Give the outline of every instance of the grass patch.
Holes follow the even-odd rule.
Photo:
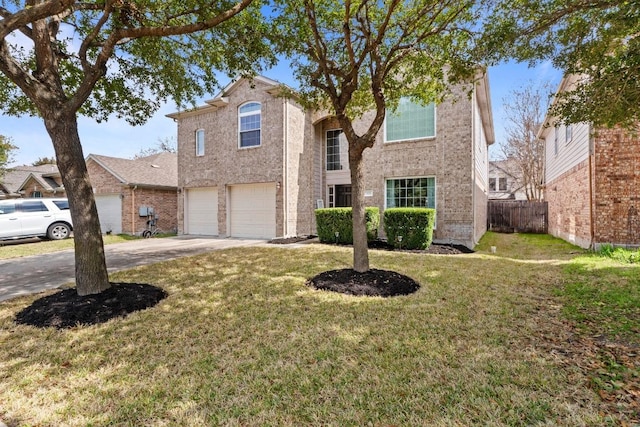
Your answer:
[[[393,298],[357,297],[314,290],[304,285],[307,279],[325,270],[351,267],[352,252],[348,248],[310,244],[302,248],[236,248],[112,274],[113,281],[160,285],[170,295],[154,308],[97,326],[64,330],[44,330],[13,324],[13,315],[37,297],[31,296],[0,303],[0,419],[11,425],[330,425],[419,425],[442,426],[471,425],[515,426],[528,425],[603,425],[596,398],[578,374],[561,369],[535,341],[542,327],[554,323],[546,309],[552,287],[564,280],[563,261],[521,260],[479,253],[455,256],[370,251],[372,267],[397,271],[416,279],[423,287],[413,295]]]
[[[24,242],[14,241],[8,241],[0,242],[0,259],[7,259],[33,255],[45,254],[74,248],[74,241],[72,237],[64,240],[43,240],[29,239]],[[103,240],[105,245],[117,243],[121,243],[132,240],[140,239],[142,237],[123,234],[118,235],[103,235]]]

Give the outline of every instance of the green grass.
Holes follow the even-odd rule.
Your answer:
[[[371,267],[398,271],[419,281],[422,289],[409,296],[390,298],[356,297],[309,289],[304,282],[319,272],[351,266],[351,249],[316,244],[294,249],[285,247],[243,248],[220,251],[113,274],[111,280],[155,284],[170,294],[156,307],[105,324],[62,331],[15,325],[13,316],[38,296],[15,299],[0,304],[0,419],[9,425],[122,426],[200,425],[285,426],[315,425],[338,426],[472,426],[599,426],[605,423],[598,399],[581,373],[561,367],[541,343],[543,333],[554,334],[553,326],[565,327],[558,306],[564,297],[552,293],[567,283],[574,248],[545,237],[490,234],[481,243],[478,253],[466,255],[428,255],[370,250]],[[496,255],[482,248],[498,245]],[[509,247],[517,248],[517,254],[506,252]]]
[[[55,252],[68,249],[73,249],[74,245],[73,237],[62,240],[43,240],[35,241],[29,240],[29,243],[17,241],[0,241],[0,259],[7,259],[33,255],[43,254]],[[105,245],[116,243],[122,243],[131,240],[140,239],[140,236],[133,236],[124,234],[118,235],[103,235],[103,240]]]

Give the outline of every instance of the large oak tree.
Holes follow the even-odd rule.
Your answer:
[[[387,109],[394,110],[403,96],[423,104],[442,101],[449,85],[462,80],[471,81],[478,71],[478,65],[474,57],[474,32],[483,10],[480,2],[467,0],[283,0],[278,5],[277,22],[282,38],[279,42],[294,64],[293,68],[300,85],[300,96],[312,106],[325,108],[338,120],[349,145],[348,155],[352,187],[354,270],[362,273],[369,269],[369,263],[365,222],[363,154],[372,145],[383,124]],[[366,111],[373,111],[370,121],[354,126]]]
[[[125,118],[132,124],[141,124],[157,110],[161,103],[173,99],[181,106],[217,89],[216,70],[233,76],[236,71],[254,71],[261,57],[267,53],[261,34],[264,30],[259,7],[253,0],[223,0],[214,2],[202,0],[4,0],[0,4],[0,108],[5,114],[16,115],[29,114],[41,117],[54,145],[57,163],[69,200],[74,227],[77,290],[80,295],[99,293],[109,287],[103,244],[92,188],[89,181],[77,125],[78,114],[104,121],[113,115]]]

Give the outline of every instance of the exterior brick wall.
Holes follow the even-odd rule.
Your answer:
[[[544,199],[548,201],[548,228],[549,234],[561,238],[584,248],[591,247],[591,235],[589,185],[589,161],[585,160],[547,184]]]
[[[284,230],[283,181],[284,160],[283,155],[284,124],[283,117],[285,99],[273,96],[265,91],[270,87],[257,80],[252,85],[245,81],[238,84],[227,96],[229,100],[228,105],[206,108],[195,114],[186,115],[178,120],[178,161],[179,167],[178,184],[181,189],[204,187],[218,187],[218,231],[221,236],[227,236],[227,187],[236,184],[263,183],[276,183],[276,234],[282,237]],[[250,101],[261,102],[261,146],[242,149],[238,147],[238,106]],[[199,129],[205,129],[205,151],[203,156],[195,156],[195,132]],[[184,197],[180,197],[178,207],[179,232],[184,233]]]
[[[139,188],[128,187],[124,193],[124,198],[122,199],[123,221],[123,233],[134,234],[140,234],[147,226],[148,217],[139,217],[140,207],[144,206],[153,208],[155,214],[158,218],[157,226],[164,232],[172,232],[177,230],[178,221],[177,216],[178,195],[175,189],[167,190],[148,188]]]
[[[594,136],[594,198],[595,202],[594,213],[594,245],[606,243],[635,246],[640,245],[640,138],[620,129],[599,129]]]
[[[325,135],[327,130],[341,128],[337,120],[306,112],[294,102],[268,93],[274,88],[257,79],[251,86],[248,82],[239,82],[225,94],[225,102],[216,99],[212,105],[181,114],[178,119],[178,142],[179,186],[182,192],[178,199],[178,232],[185,233],[185,194],[190,188],[213,187],[218,188],[218,232],[220,236],[227,236],[228,187],[235,184],[276,183],[276,236],[315,233],[315,202],[320,199],[328,206],[327,185],[350,184],[349,170],[327,172],[325,165]],[[436,136],[420,140],[385,143],[382,129],[373,147],[364,152],[366,205],[379,207],[382,213],[385,207],[386,180],[391,178],[436,177],[436,221],[435,240],[459,243],[472,247],[486,230],[486,192],[473,183],[473,107],[464,87],[455,94],[456,101],[446,101],[436,107]],[[247,101],[256,101],[262,104],[261,147],[238,149],[238,107]],[[203,156],[195,156],[195,133],[199,128],[205,130],[205,152]],[[370,121],[373,113],[368,113],[354,125],[357,132],[363,132]]]
[[[140,234],[146,227],[147,217],[139,217],[139,207],[144,206],[149,206],[154,208],[159,217],[158,226],[165,231],[172,231],[177,229],[177,189],[159,189],[130,186],[121,182],[96,162],[89,160],[87,167],[92,185],[95,194],[120,194],[122,198],[122,232],[129,234]]]

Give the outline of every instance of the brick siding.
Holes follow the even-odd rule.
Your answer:
[[[594,158],[594,195],[595,199],[594,220],[595,244],[611,243],[618,245],[640,245],[640,141],[639,137],[615,128],[613,129],[599,129],[594,136],[595,153]]]
[[[588,248],[591,244],[591,235],[589,187],[589,163],[587,159],[564,173],[551,182],[547,183],[545,198],[548,202],[548,234],[561,238],[584,248]]]

